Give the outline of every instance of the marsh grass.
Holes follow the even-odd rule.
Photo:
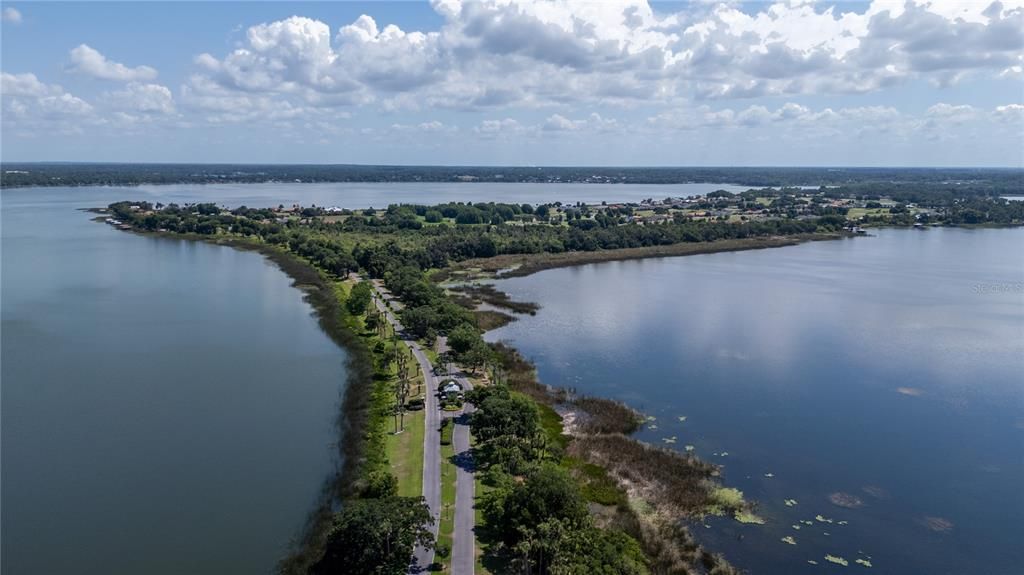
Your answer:
[[[515,349],[500,342],[491,346],[511,388],[534,399],[540,408],[542,425],[550,445],[556,441],[565,448],[562,463],[576,479],[587,500],[604,510],[598,512],[602,526],[620,529],[639,541],[651,564],[651,573],[679,575],[736,575],[740,573],[720,555],[712,553],[700,546],[680,519],[701,517],[706,514],[718,468],[691,455],[648,445],[626,436],[647,421],[640,413],[620,402],[606,399],[575,396],[571,390],[548,387],[537,382],[534,366]],[[589,433],[578,427],[579,434],[564,435],[562,417],[554,410],[554,406],[562,406],[582,414],[581,420],[590,419]]]
[[[485,259],[473,259],[460,262],[433,276],[436,281],[449,278],[464,270],[472,270],[477,276],[489,276],[501,278],[522,277],[548,269],[597,263],[659,257],[692,255],[788,246],[810,241],[841,239],[841,234],[828,234],[816,233],[779,237],[731,239],[708,242],[680,243],[668,245],[593,251],[531,254],[507,254]]]
[[[642,414],[620,401],[596,397],[580,396],[571,400],[571,404],[583,412],[584,416],[579,418],[578,423],[580,431],[587,434],[608,434],[612,433],[629,434],[638,430],[643,422]]]
[[[516,320],[516,317],[496,310],[473,310],[473,314],[476,325],[479,329],[485,332],[500,328]]]
[[[498,289],[492,284],[470,284],[451,288],[453,292],[460,294],[474,302],[482,302],[520,314],[534,315],[540,306],[536,303],[515,301],[506,293]]]
[[[717,472],[717,468],[696,458],[667,449],[654,447],[619,434],[578,436],[569,447],[569,454],[604,468],[621,483],[633,486],[636,495],[648,501],[657,508],[674,516],[689,517],[700,517],[712,502],[713,485],[710,480]]]

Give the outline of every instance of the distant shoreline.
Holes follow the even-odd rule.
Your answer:
[[[735,185],[755,189],[776,187],[867,186],[888,188],[904,185],[925,185],[954,189],[966,184],[993,194],[1024,194],[1023,170],[1015,167],[979,168],[801,167],[780,167],[552,166],[432,166],[333,164],[283,164],[75,163],[2,162],[0,166],[0,188],[104,186],[247,183],[459,183],[606,184],[680,185],[685,184]]]

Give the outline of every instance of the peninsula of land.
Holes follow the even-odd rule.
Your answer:
[[[646,417],[627,405],[546,386],[538,381],[532,365],[508,345],[484,343],[481,332],[535,310],[529,302],[516,302],[480,279],[526,274],[553,267],[614,260],[784,246],[804,241],[856,236],[874,225],[1017,225],[1024,221],[1024,204],[978,193],[955,197],[938,194],[914,201],[890,196],[858,195],[826,190],[761,190],[735,194],[723,191],[700,197],[653,199],[633,204],[551,204],[453,203],[437,205],[393,205],[379,211],[305,205],[227,209],[213,204],[167,205],[125,201],[101,209],[105,222],[129,231],[205,240],[264,252],[304,287],[325,331],[350,352],[351,381],[340,413],[343,465],[312,518],[304,540],[279,566],[284,573],[328,573],[342,566],[353,572],[405,573],[428,569],[450,573],[567,572],[726,574],[736,572],[723,557],[700,545],[684,523],[710,514],[729,515],[744,523],[759,523],[755,505],[719,482],[718,469],[691,454],[646,445],[630,437]]]

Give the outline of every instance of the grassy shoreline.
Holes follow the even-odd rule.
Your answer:
[[[840,239],[849,236],[842,234],[828,234],[819,233],[765,238],[728,239],[709,242],[678,243],[669,245],[594,251],[532,254],[500,255],[491,258],[466,260],[439,271],[431,277],[436,281],[443,281],[467,274],[481,274],[500,279],[528,276],[543,270],[607,262],[666,257],[673,257],[782,247],[796,245],[810,241],[820,241]]]

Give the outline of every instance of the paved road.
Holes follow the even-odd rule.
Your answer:
[[[453,434],[453,444],[456,457],[456,494],[451,569],[452,575],[473,575],[475,567],[475,520],[474,505],[475,485],[470,450],[470,437],[468,417],[475,409],[467,402],[455,423]],[[425,377],[426,385],[423,486],[423,495],[435,521],[433,528],[436,537],[438,531],[441,495],[440,421],[442,416],[436,392],[441,378],[433,375],[433,368],[429,360],[415,340],[402,338],[416,358]],[[400,304],[384,289],[379,280],[373,280],[375,290],[374,303],[397,333],[402,334],[404,328],[383,302],[388,301],[397,309],[401,309]],[[434,551],[417,546],[409,573],[424,573],[434,560]],[[461,374],[453,374],[454,378],[468,391],[473,385]]]
[[[438,532],[441,495],[440,464],[441,460],[440,449],[440,410],[436,395],[438,380],[433,374],[431,363],[418,344],[410,339],[403,339],[417,360],[424,375],[425,391],[425,424],[424,445],[423,496],[434,519],[433,530],[435,538]],[[419,546],[415,550],[409,573],[424,573],[434,560],[434,551]],[[401,334],[405,329],[383,302],[381,292],[375,292],[374,303],[383,314],[396,333]]]
[[[467,402],[463,410],[463,415],[457,419],[453,434],[453,443],[456,456],[456,494],[451,571],[452,575],[473,575],[475,566],[475,540],[474,527],[475,523],[474,504],[475,485],[470,450],[470,434],[468,418],[475,408]],[[473,387],[468,380],[460,376],[456,378],[467,391]]]

